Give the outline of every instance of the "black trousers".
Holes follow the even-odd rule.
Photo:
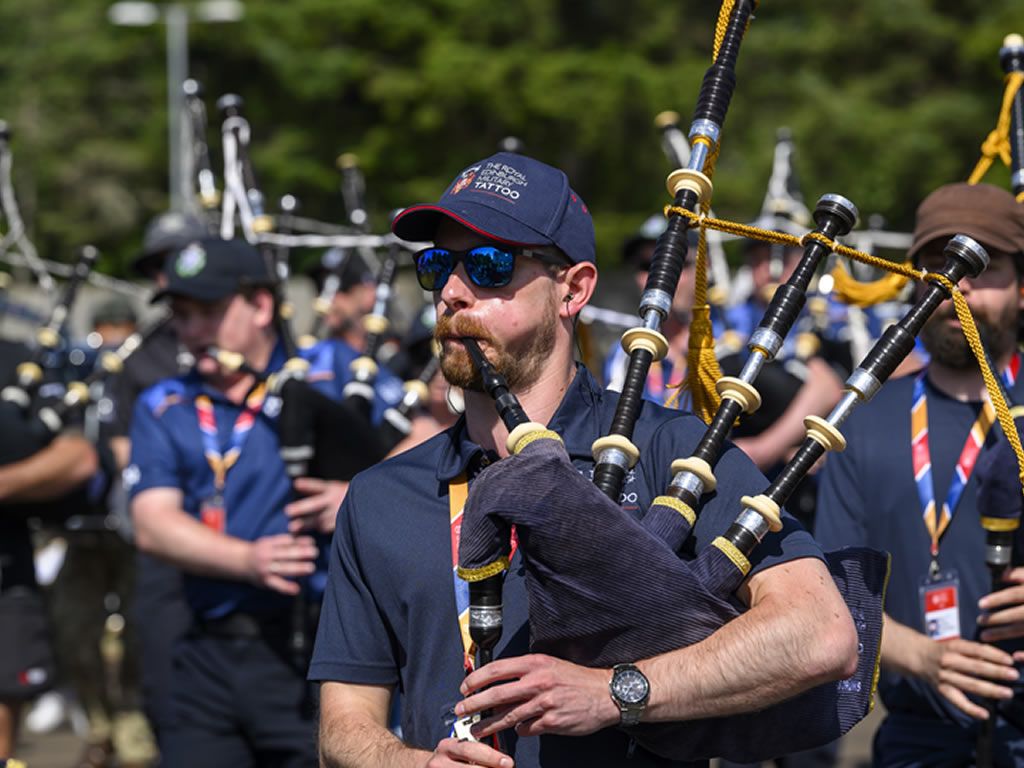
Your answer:
[[[174,721],[161,744],[165,768],[312,768],[318,764],[315,714],[316,704],[312,687],[305,679],[305,668],[299,669],[286,649],[286,632],[271,632],[249,636],[232,636],[196,626],[176,645],[172,698]]]

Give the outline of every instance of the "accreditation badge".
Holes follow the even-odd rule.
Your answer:
[[[959,580],[956,571],[950,570],[925,577],[919,589],[925,634],[932,640],[942,640],[961,637],[959,610]]]
[[[223,497],[219,494],[216,494],[203,500],[200,505],[200,521],[207,527],[219,533],[224,533],[226,530],[226,515]]]

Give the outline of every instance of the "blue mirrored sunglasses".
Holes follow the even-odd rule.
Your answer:
[[[514,273],[516,255],[524,255],[536,258],[545,263],[569,266],[564,260],[555,258],[534,250],[516,246],[505,246],[485,245],[462,251],[434,247],[422,250],[415,254],[417,278],[422,288],[428,291],[441,291],[460,261],[464,264],[467,276],[475,286],[487,288],[498,288],[508,285]]]

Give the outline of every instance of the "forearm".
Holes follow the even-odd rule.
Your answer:
[[[393,735],[386,726],[391,697],[391,689],[385,686],[365,685],[331,682],[324,682],[321,687],[321,700],[319,734],[321,768],[423,768],[431,756],[430,752],[410,748]]]
[[[819,684],[851,675],[857,666],[856,634],[851,617],[822,562],[815,560],[800,560],[774,567],[760,576],[779,569],[792,569],[783,582],[784,587],[754,603],[751,609],[727,624],[700,643],[638,663],[651,681],[651,698],[644,720],[673,721],[734,714],[758,709],[787,699]]]
[[[180,509],[145,510],[140,512],[137,508],[133,510],[137,545],[140,549],[170,562],[184,570],[197,575],[241,581],[250,581],[249,554],[252,543],[210,529]]]
[[[320,756],[322,768],[423,768],[431,756],[429,752],[408,747],[386,728],[364,716],[351,715],[332,718],[330,724],[321,726],[320,739]]]
[[[63,435],[53,440],[48,446],[27,458],[0,468],[0,502],[41,502],[60,498],[75,490],[93,476],[98,470],[98,457],[92,445],[81,436]]]

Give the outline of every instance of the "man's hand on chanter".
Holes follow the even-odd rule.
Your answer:
[[[1024,567],[1011,568],[1003,577],[1003,582],[1010,585],[985,596],[979,601],[979,608],[985,612],[978,617],[978,623],[983,629],[980,638],[984,643],[1024,637]],[[1014,657],[1019,661],[1024,660],[1024,652],[1017,652]]]
[[[621,716],[609,693],[611,670],[588,668],[542,654],[530,654],[514,658],[499,659],[475,671],[466,678],[461,687],[461,692],[468,697],[455,707],[457,716],[487,711],[489,715],[474,727],[474,736],[483,739],[495,733],[514,727],[519,736],[535,736],[546,733],[574,736],[584,736],[619,723]]]

